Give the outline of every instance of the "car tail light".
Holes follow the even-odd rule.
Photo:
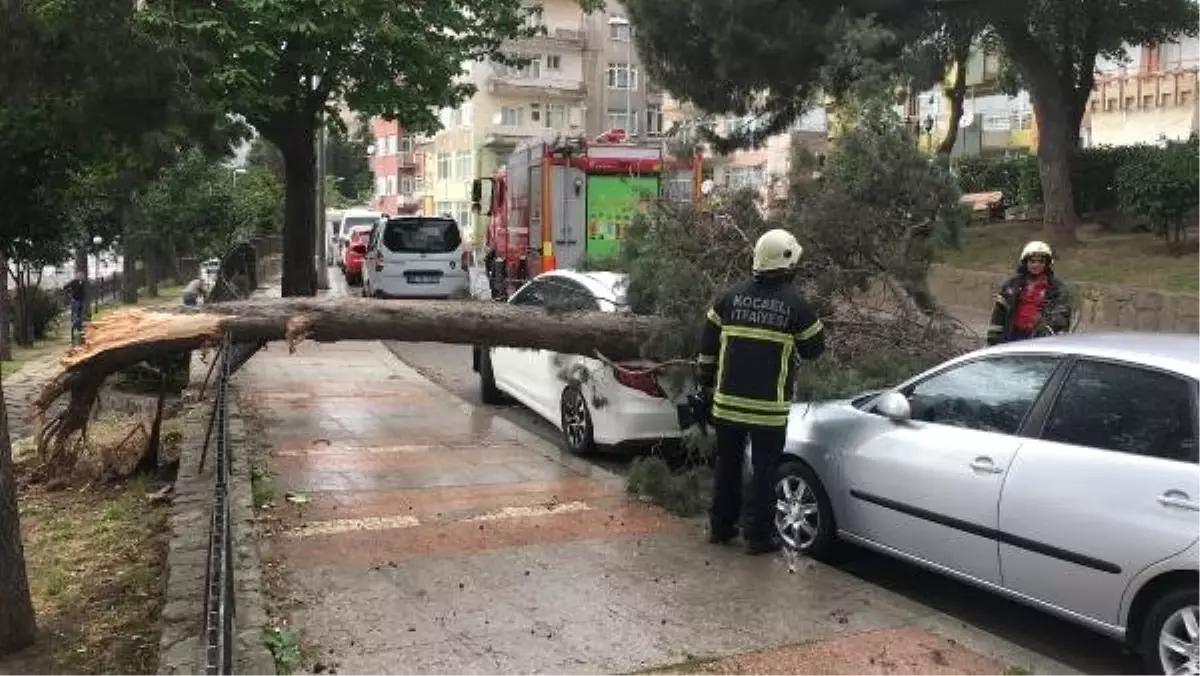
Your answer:
[[[615,364],[612,368],[616,381],[626,387],[636,390],[653,397],[666,398],[666,394],[660,386],[653,372],[642,370],[631,370]]]

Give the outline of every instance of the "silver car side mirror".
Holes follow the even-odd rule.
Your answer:
[[[885,392],[879,397],[874,406],[874,410],[883,416],[895,421],[909,420],[911,416],[911,407],[907,398],[903,395],[897,392]]]

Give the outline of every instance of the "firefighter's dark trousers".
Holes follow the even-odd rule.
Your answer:
[[[747,438],[751,443],[751,457],[753,476],[750,487],[750,497],[744,535],[747,542],[768,543],[773,533],[775,500],[773,484],[777,466],[785,444],[786,428],[767,428],[734,426],[717,420],[714,424],[717,437],[716,461],[711,519],[711,532],[719,536],[732,534],[737,526],[742,505],[743,464]]]

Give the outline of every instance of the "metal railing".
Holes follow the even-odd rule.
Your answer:
[[[230,360],[232,353],[229,335],[225,335],[218,355],[220,372],[217,379],[210,423],[214,452],[214,497],[211,516],[205,582],[203,628],[204,670],[208,675],[233,674],[233,624],[235,607],[233,585],[231,519],[229,481],[232,463],[228,419],[228,380],[231,373]],[[199,461],[203,467],[208,446],[207,440]]]

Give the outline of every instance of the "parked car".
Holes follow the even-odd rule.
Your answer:
[[[1142,655],[1151,673],[1196,673],[1198,637],[1200,469],[1197,454],[1197,387],[1200,371],[1196,337],[1155,334],[1078,334],[1001,345],[950,360],[892,389],[840,401],[793,405],[789,423],[787,450],[777,474],[776,532],[786,544],[816,556],[827,555],[838,540],[848,540],[1024,602],[1125,641]]]
[[[343,212],[337,229],[333,236],[332,244],[336,249],[336,260],[339,266],[344,268],[346,249],[349,245],[350,232],[357,226],[370,226],[379,222],[385,216],[381,212],[367,209],[348,209]]]
[[[475,349],[474,368],[480,375],[482,400],[490,404],[503,403],[506,396],[513,398],[553,424],[561,431],[564,447],[570,452],[581,455],[591,454],[600,446],[612,446],[628,442],[677,439],[680,435],[681,416],[690,415],[672,402],[654,375],[645,371],[643,364],[632,363],[611,367],[598,359],[539,350],[496,347]],[[625,275],[607,272],[578,272],[559,270],[542,274],[522,286],[507,302],[518,306],[626,312]],[[582,384],[569,384],[562,375],[580,370],[588,374]]]
[[[377,224],[355,226],[350,232],[347,245],[344,249],[341,264],[347,283],[352,286],[357,286],[363,284],[364,278],[364,260],[371,235],[377,226]]]
[[[382,222],[368,242],[365,267],[364,295],[379,298],[447,298],[459,295],[466,295],[469,287],[468,270],[470,255],[466,247],[458,224],[453,218],[442,216],[405,216],[392,217]]]

